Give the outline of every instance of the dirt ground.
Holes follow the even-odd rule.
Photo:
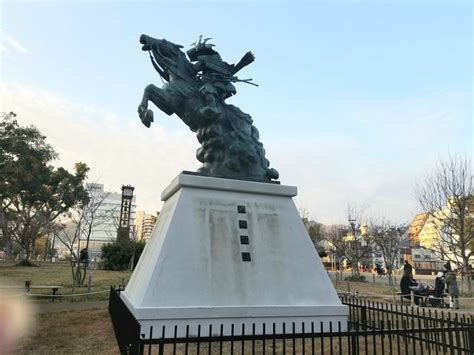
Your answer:
[[[14,295],[10,299],[21,300],[28,300],[32,308],[22,307],[23,310],[32,309],[26,314],[27,323],[32,324],[29,334],[22,339],[15,348],[15,353],[26,354],[118,354],[118,349],[114,333],[108,312],[108,292],[104,292],[100,297],[77,297],[73,300],[69,297],[65,297],[55,302],[51,302],[48,298],[29,297],[25,299]],[[32,280],[32,284],[54,285],[65,285],[60,293],[65,295],[71,292],[70,286],[70,270],[67,264],[46,264],[36,268],[21,268],[0,263],[0,287],[5,284],[21,286],[18,292],[22,292],[21,287],[26,279]],[[384,283],[333,281],[335,288],[340,292],[350,292],[370,300],[400,303],[399,298],[394,296],[394,290]],[[93,276],[95,290],[108,290],[111,285],[117,285],[130,277],[130,272],[119,272],[95,270]],[[461,299],[461,309],[457,312],[474,314],[474,299]],[[2,302],[2,297],[0,297],[0,307]],[[3,297],[3,302],[9,298]]]
[[[81,310],[73,310],[69,311],[38,313],[34,328],[19,353],[25,354],[115,354],[119,353],[111,321],[106,307]]]
[[[385,284],[366,282],[358,282],[338,281],[332,280],[335,287],[338,292],[355,294],[356,293],[362,297],[371,300],[392,303],[401,304],[400,297],[393,294],[399,291],[397,286],[395,289]],[[471,314],[474,314],[474,298],[461,296],[459,300],[460,304],[460,310],[452,310],[451,312]],[[448,302],[447,297],[444,302]],[[408,301],[406,299],[405,305]]]

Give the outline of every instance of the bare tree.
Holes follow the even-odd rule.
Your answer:
[[[80,253],[81,245],[81,241],[85,242],[84,250],[88,253],[89,243],[93,230],[113,218],[114,209],[104,210],[100,208],[109,194],[95,188],[96,184],[87,184],[87,191],[90,199],[88,204],[80,206],[72,211],[61,216],[54,232],[56,236],[60,241],[68,250],[71,256],[71,269],[73,285],[82,285],[86,277],[88,260],[81,260]]]
[[[344,240],[344,239],[347,234],[347,227],[340,225],[331,225],[324,228],[323,237],[327,242],[329,247],[329,251],[332,255],[337,267],[338,265],[340,266],[346,254],[345,252],[347,245]]]
[[[363,235],[362,230],[365,226],[363,223],[364,217],[363,210],[354,205],[349,205],[347,209],[348,234],[345,239],[347,245],[345,249],[345,254],[352,267],[352,275],[360,275],[359,268],[359,262],[366,257],[372,252],[372,243],[368,234]]]
[[[401,248],[408,247],[410,240],[408,234],[407,235],[408,226],[403,224],[402,225],[398,225],[386,220],[379,222],[371,221],[369,224],[369,233],[374,246],[382,254],[387,270],[387,274],[390,286],[394,286],[393,277],[393,271],[395,268],[395,264]]]
[[[474,256],[474,207],[473,180],[471,160],[468,156],[451,156],[446,160],[440,160],[436,168],[426,176],[423,182],[417,186],[416,191],[417,199],[424,212],[428,214],[428,223],[437,230],[438,236],[430,248],[444,260],[448,260],[457,264],[460,269],[463,279],[466,283],[468,292],[472,294],[472,269],[470,262]]]
[[[318,253],[321,258],[327,255],[325,248],[323,244],[325,240],[323,233],[323,225],[313,220],[309,220],[309,213],[306,208],[300,208],[299,211],[302,221],[307,231],[310,238]]]
[[[364,218],[362,210],[355,206],[349,205],[347,209],[347,225],[339,227],[335,226],[326,231],[325,235],[325,239],[333,246],[333,250],[337,255],[342,256],[350,263],[352,270],[352,275],[360,275],[359,267],[359,263],[371,253],[372,247],[370,236],[362,233],[364,228],[363,221]]]

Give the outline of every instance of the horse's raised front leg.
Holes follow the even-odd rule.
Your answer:
[[[159,109],[170,115],[175,112],[168,106],[167,101],[167,95],[165,90],[159,88],[152,84],[150,84],[145,88],[142,100],[138,108],[139,116],[142,122],[146,127],[150,127],[150,123],[154,121],[153,116],[153,111],[148,108],[148,101],[152,101]]]
[[[138,107],[138,113],[141,120],[144,125],[149,128],[152,121],[153,122],[154,121],[153,116],[153,111],[149,109],[148,108],[148,103],[150,95],[150,91],[149,87],[152,85],[149,85],[145,88],[141,103]]]

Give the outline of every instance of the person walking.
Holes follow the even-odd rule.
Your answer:
[[[459,309],[459,290],[457,284],[456,278],[456,274],[452,271],[450,267],[446,270],[445,278],[445,282],[448,292],[450,300],[449,304],[451,309]]]

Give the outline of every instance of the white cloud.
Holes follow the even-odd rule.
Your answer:
[[[306,208],[312,218],[327,223],[342,222],[348,203],[367,206],[366,214],[373,218],[385,217],[398,222],[410,222],[419,209],[414,192],[415,185],[425,173],[431,170],[439,157],[445,157],[448,152],[466,153],[466,143],[459,139],[460,131],[473,129],[466,123],[467,107],[465,94],[453,92],[443,92],[427,96],[382,103],[344,103],[334,109],[336,117],[351,117],[351,125],[358,128],[356,132],[342,125],[338,133],[330,134],[315,129],[311,135],[304,131],[305,140],[294,136],[278,142],[266,141],[267,154],[273,166],[280,171],[283,182],[298,185],[299,195],[295,200],[298,205]]]
[[[28,50],[21,44],[15,39],[4,32],[2,30],[0,33],[0,52],[6,53],[7,54],[11,52],[21,53],[24,54],[28,52]]]
[[[298,195],[295,200],[296,204],[307,209],[311,217],[324,223],[343,223],[346,208],[349,202],[368,206],[367,214],[374,217],[386,217],[397,222],[409,221],[418,210],[414,195],[415,182],[431,167],[440,153],[447,152],[448,139],[437,145],[436,138],[440,139],[447,126],[459,125],[455,120],[459,113],[455,109],[457,104],[429,103],[423,100],[404,104],[396,103],[392,105],[368,105],[348,108],[367,130],[364,136],[356,136],[341,128],[340,133],[315,132],[311,139],[292,136],[280,142],[268,132],[264,133],[263,140],[271,166],[279,170],[282,184],[298,186]],[[137,200],[139,207],[151,212],[161,208],[160,196],[162,191],[181,170],[196,170],[200,164],[195,158],[195,151],[198,147],[198,141],[183,123],[182,129],[173,131],[164,129],[157,123],[147,130],[139,121],[138,117],[121,117],[113,112],[106,112],[97,107],[80,103],[42,89],[18,85],[0,86],[1,99],[0,111],[16,111],[19,122],[37,126],[47,137],[48,141],[60,154],[59,164],[70,169],[76,161],[84,161],[91,167],[90,178],[105,184],[106,188],[112,191],[119,191],[122,184],[130,184],[136,187]],[[376,143],[367,145],[366,139],[373,139]],[[439,124],[435,127],[427,124],[435,121]],[[441,113],[445,119],[435,120]]]
[[[176,175],[183,170],[195,170],[198,166],[198,161],[193,157],[198,144],[192,133],[183,124],[183,130],[175,131],[165,131],[156,124],[150,130],[141,124],[138,117],[120,118],[114,113],[106,112],[96,107],[85,105],[38,88],[15,85],[6,86],[2,85],[0,89],[1,96],[0,111],[5,112],[15,111],[21,125],[34,125],[47,136],[47,141],[60,153],[60,159],[55,163],[71,170],[77,161],[82,161],[88,164],[91,169],[89,176],[90,180],[104,183],[106,188],[112,191],[120,191],[122,184],[132,184],[136,189],[138,207],[151,212],[161,208],[160,196],[162,191]]]
[[[6,53],[8,53],[8,49],[2,44],[0,42],[0,53],[8,54]]]

